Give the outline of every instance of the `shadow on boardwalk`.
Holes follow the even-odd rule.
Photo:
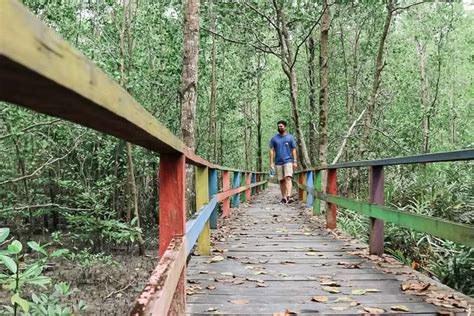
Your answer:
[[[325,229],[323,221],[315,217],[298,202],[291,205],[279,205],[279,188],[272,184],[269,189],[232,213],[231,220],[222,221],[214,236],[213,256],[209,257],[192,256],[188,269],[187,312],[192,315],[205,314],[289,315],[302,314],[362,314],[378,313],[432,315],[468,315],[468,298],[410,269],[389,256],[380,257],[368,255],[367,246],[339,232]]]

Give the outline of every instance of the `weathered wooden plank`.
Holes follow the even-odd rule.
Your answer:
[[[336,204],[332,203],[327,203],[326,223],[326,227],[331,229],[335,229],[337,224],[337,209]],[[336,169],[332,169],[327,171],[327,187],[326,191],[330,194],[336,195],[337,191],[337,176]]]
[[[209,202],[209,184],[208,167],[196,167],[195,179],[196,205],[196,209],[199,209],[203,206]],[[211,221],[207,220],[202,229],[198,238],[197,249],[197,253],[201,255],[210,255],[210,222]]]
[[[225,218],[230,216],[230,199],[227,195],[226,197],[221,198],[222,204],[223,217]],[[224,193],[230,189],[230,172],[228,171],[223,171],[222,176],[222,189]]]
[[[233,177],[233,188],[240,188],[241,184],[241,173],[239,172],[234,172]],[[237,208],[239,207],[240,203],[240,196],[239,194],[235,194],[232,198],[232,207]],[[241,192],[240,190],[239,192]]]
[[[218,177],[217,170],[215,169],[209,169],[208,173],[209,177],[208,179],[209,187],[209,199],[210,201],[213,197],[213,196],[217,194],[218,186]],[[218,216],[217,211],[217,205],[215,205],[212,211],[210,218],[210,228],[213,229],[217,229],[217,220]]]
[[[177,237],[172,239],[164,254],[161,258],[159,263],[152,273],[144,289],[138,298],[129,315],[166,315],[173,302],[173,297],[181,277],[185,278],[185,274],[182,275],[182,271],[185,269],[186,261],[186,248],[185,237]],[[180,302],[184,307],[185,303],[185,294],[178,297],[184,301]]]
[[[217,203],[217,198],[215,195],[212,200],[207,204],[196,214],[186,222],[187,247],[187,254],[189,254],[192,250],[201,233],[205,228],[209,221],[210,216]]]
[[[369,202],[379,205],[384,205],[384,177],[383,166],[372,166],[369,170]],[[384,251],[384,224],[383,220],[371,217],[370,218],[370,224],[369,231],[370,235],[369,242],[369,250],[370,254],[379,255],[379,256],[383,255]]]

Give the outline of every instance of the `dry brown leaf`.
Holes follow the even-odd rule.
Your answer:
[[[364,310],[371,314],[377,314],[384,313],[385,311],[384,309],[376,307],[364,307]]]
[[[391,306],[390,308],[395,311],[409,312],[410,311],[407,306],[401,305],[393,305],[395,306]]]
[[[206,310],[209,312],[214,312],[218,311],[218,309],[214,307],[210,307]]]
[[[231,272],[222,272],[221,275],[226,276],[233,276],[233,273]]]
[[[286,309],[285,311],[281,312],[274,313],[273,316],[290,316],[297,315],[297,312],[296,312]]]
[[[236,299],[238,300],[233,300],[229,301],[230,303],[238,305],[244,305],[249,304],[249,300],[243,299]]]
[[[264,283],[264,280],[260,279],[253,278],[247,277],[246,280],[251,282],[255,282]]]
[[[342,286],[341,285],[333,281],[324,281],[319,283],[321,284],[319,285],[323,286],[338,287]]]
[[[212,257],[210,261],[211,261],[211,263],[219,262],[224,260],[224,257],[219,255],[217,256]]]
[[[265,288],[269,286],[268,284],[262,283],[258,283],[257,282],[256,287],[260,287]]]
[[[243,284],[245,283],[243,279],[239,278],[235,279],[232,281],[233,286],[234,285],[238,285]]]
[[[352,290],[351,293],[351,295],[364,295],[366,294],[366,290],[362,289],[355,289],[357,290]]]
[[[306,252],[305,255],[308,256],[315,256],[318,254],[315,252]]]
[[[189,279],[188,278],[187,283],[192,284],[198,284],[201,282],[198,280]]]
[[[259,275],[266,274],[266,272],[264,271],[256,271],[255,273],[254,271],[254,275]]]
[[[356,301],[352,301],[350,304],[351,308],[352,307],[360,305],[360,303]]]
[[[213,290],[216,289],[216,286],[212,285],[208,285],[206,288],[209,290]]]
[[[199,271],[199,274],[207,274],[210,272],[206,270],[202,270],[204,271]]]
[[[332,310],[339,311],[343,311],[348,309],[350,307],[344,306],[334,306],[336,307],[331,307]]]
[[[364,290],[368,293],[373,293],[380,292],[380,291],[379,289],[371,288],[370,289],[366,289]]]
[[[340,290],[338,288],[334,287],[327,286],[323,286],[322,289],[330,293],[336,294],[334,293],[340,293]]]
[[[352,298],[345,296],[340,296],[342,297],[338,297],[334,302],[352,302],[353,300]]]
[[[329,300],[327,296],[313,296],[311,300],[317,302],[319,302],[324,303],[329,301],[327,300]]]

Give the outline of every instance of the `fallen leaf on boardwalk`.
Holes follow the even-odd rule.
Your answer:
[[[273,316],[290,316],[297,315],[297,312],[296,312],[286,309],[285,311],[281,312],[274,313]]]
[[[199,271],[199,274],[207,274],[210,272],[208,271]]]
[[[230,259],[238,260],[240,258],[235,256],[229,255],[227,255],[227,258]]]
[[[339,306],[335,307],[331,307],[332,310],[339,311],[343,311],[348,309],[350,307],[344,306]]]
[[[384,313],[385,311],[385,310],[380,308],[374,307],[364,307],[364,310],[371,314],[375,314]]]
[[[234,285],[238,285],[246,283],[244,281],[244,280],[245,279],[237,278],[233,280],[232,283]]]
[[[370,289],[366,289],[364,290],[368,293],[373,293],[380,292],[380,291],[379,289],[371,288]]]
[[[340,287],[341,285],[333,281],[324,281],[320,282],[320,285],[323,286],[336,287]]]
[[[305,232],[304,235],[309,236],[311,235],[311,233]]]
[[[404,282],[401,286],[402,291],[411,290],[413,290],[419,292],[423,292],[427,290],[431,285],[430,283],[417,283],[406,282],[405,284]]]
[[[310,256],[315,256],[318,254],[314,252],[308,252],[306,253],[305,254],[305,255]]]
[[[468,308],[468,304],[467,301],[461,300],[462,301],[457,301],[452,304],[456,307],[467,309]]]
[[[345,296],[340,296],[342,297],[338,297],[334,302],[353,302],[353,299],[349,297]]]
[[[209,312],[213,312],[218,311],[218,309],[214,307],[210,307],[206,310]]]
[[[217,256],[212,257],[210,261],[211,261],[211,263],[223,261],[224,259],[224,257],[219,255]]]
[[[206,288],[209,290],[213,290],[216,289],[216,286],[212,285],[208,285]]]
[[[356,289],[358,290],[352,290],[351,293],[353,295],[364,295],[366,294],[366,290],[360,289]]]
[[[256,271],[255,273],[254,271],[254,275],[259,275],[266,274],[266,272],[264,271]]]
[[[265,280],[253,278],[247,277],[246,280],[252,282],[256,282],[263,283],[264,281]]]
[[[187,283],[192,284],[197,284],[201,283],[197,280],[189,279],[188,278]]]
[[[360,305],[360,303],[356,301],[352,301],[350,304],[351,308],[352,307]]]
[[[231,272],[222,272],[221,275],[226,276],[233,276],[233,273]]]
[[[321,302],[323,303],[328,302],[329,298],[328,300],[328,297],[324,296],[313,296],[311,300],[317,302]]]
[[[338,262],[337,265],[341,265],[345,266],[346,265],[350,265],[350,263],[342,261],[340,262]]]
[[[269,262],[268,258],[267,260],[260,260],[259,263],[261,264],[265,264]]]
[[[402,305],[394,305],[396,306],[391,306],[390,308],[395,311],[399,311],[408,312],[410,311],[406,306]]]
[[[335,287],[323,286],[322,289],[330,293],[336,294],[334,293],[340,293],[340,290],[339,289]]]
[[[284,273],[278,273],[277,276],[286,277],[288,277],[288,274]]]
[[[269,286],[268,284],[262,283],[260,282],[256,284],[256,287],[260,287],[265,288]]]
[[[249,304],[249,301],[245,299],[236,299],[238,300],[233,300],[229,301],[230,303],[238,305],[242,305]]]
[[[294,264],[297,262],[290,260],[286,260],[279,263],[283,264]]]

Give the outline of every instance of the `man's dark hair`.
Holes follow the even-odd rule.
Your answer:
[[[281,120],[277,122],[277,126],[281,124],[283,124],[286,128],[287,126],[287,125],[286,121],[282,120]]]

